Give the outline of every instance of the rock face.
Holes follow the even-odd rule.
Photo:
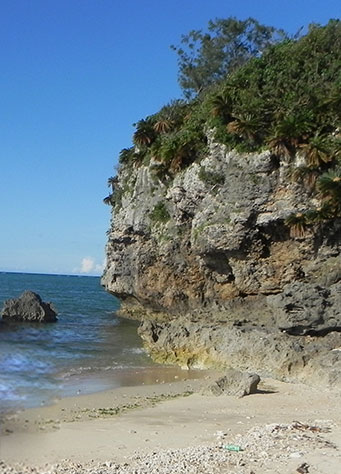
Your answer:
[[[267,296],[267,304],[272,307],[274,312],[276,312],[276,323],[279,328],[290,334],[294,334],[322,335],[333,330],[340,331],[341,327],[340,313],[341,311],[341,282],[338,282],[328,288],[318,285],[300,282],[294,282],[294,283],[284,286],[282,294]]]
[[[1,314],[3,320],[11,320],[27,322],[53,322],[57,321],[57,313],[50,303],[45,303],[38,294],[30,291],[26,291],[17,299],[10,299],[5,302]]]
[[[341,387],[341,333],[332,331],[324,337],[312,336],[294,336],[269,328],[254,326],[248,324],[237,326],[230,322],[203,320],[190,320],[184,317],[179,317],[167,322],[160,322],[147,320],[142,323],[138,331],[144,342],[146,348],[156,362],[177,364],[185,369],[211,367],[222,369],[233,367],[245,371],[257,372],[262,377],[273,377],[286,381],[300,381]]]
[[[193,359],[196,365],[212,364],[218,359],[220,365],[257,369],[283,376],[294,373],[295,366],[306,367],[313,354],[319,354],[318,343],[310,344],[307,338],[327,335],[336,332],[332,343],[323,349],[327,352],[341,346],[341,245],[341,221],[337,220],[314,231],[310,231],[302,238],[291,238],[284,221],[292,212],[301,212],[319,203],[305,188],[289,179],[292,168],[300,164],[300,156],[291,164],[280,162],[269,152],[243,155],[226,151],[224,145],[215,144],[208,135],[209,155],[199,163],[194,163],[167,182],[160,182],[154,173],[157,163],[135,167],[123,166],[119,174],[116,192],[120,196],[115,206],[106,250],[107,264],[101,281],[108,291],[122,300],[121,315],[143,321],[152,320],[151,326],[144,322],[140,332],[155,359],[186,365]],[[222,346],[221,332],[240,354],[239,346],[246,352],[239,359],[238,365],[227,343]],[[267,342],[275,352],[267,361],[269,349],[264,347]],[[276,362],[287,366],[284,370],[276,368]],[[291,334],[307,339],[290,339]],[[187,338],[187,344],[183,345],[183,337]],[[234,343],[234,336],[241,346]]]

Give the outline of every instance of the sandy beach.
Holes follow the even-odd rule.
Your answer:
[[[0,444],[0,473],[81,473],[108,474],[120,472],[129,473],[183,473],[291,473],[300,472],[338,474],[340,470],[341,429],[340,392],[314,388],[299,384],[290,384],[268,379],[263,380],[259,386],[258,393],[241,398],[230,396],[205,396],[200,394],[201,388],[208,383],[209,375],[199,379],[192,379],[132,387],[124,387],[99,393],[62,399],[52,406],[36,408],[9,415],[2,422]],[[227,448],[230,444],[239,447],[241,451],[231,451]]]

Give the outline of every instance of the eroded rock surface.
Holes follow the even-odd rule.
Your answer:
[[[272,295],[267,297],[267,302],[272,308],[275,315],[275,321],[277,326],[290,334],[299,334],[322,335],[332,331],[341,331],[341,281],[329,287],[329,288],[318,285],[301,282],[295,282],[284,287],[283,292],[277,295]]]
[[[57,313],[51,303],[43,302],[39,295],[31,291],[26,291],[18,298],[5,301],[1,314],[3,320],[7,320],[27,322],[38,322],[40,323],[53,322],[57,321]]]
[[[318,205],[318,200],[310,195],[308,190],[290,179],[292,168],[299,164],[300,156],[290,164],[279,161],[267,151],[257,154],[236,154],[213,142],[208,136],[209,154],[199,163],[194,163],[176,175],[173,180],[161,182],[154,173],[155,163],[133,167],[123,166],[118,177],[117,193],[121,196],[114,209],[111,228],[108,234],[107,261],[102,283],[108,291],[121,299],[121,315],[143,321],[140,332],[148,349],[156,360],[192,366],[216,365],[261,371],[270,375],[293,378],[301,372],[308,373],[308,366],[313,359],[334,350],[340,342],[334,344],[325,341],[338,339],[341,326],[341,223],[339,219],[308,232],[301,238],[292,238],[284,222],[287,216]]]
[[[288,382],[300,381],[312,383],[318,385],[341,386],[341,332],[331,332],[324,337],[312,336],[294,336],[269,328],[246,325],[236,326],[229,322],[213,322],[180,318],[165,322],[144,321],[139,328],[139,333],[143,340],[146,348],[156,362],[176,364],[185,369],[211,367],[222,369],[229,367],[237,368],[243,371],[254,372],[263,377],[274,377]]]

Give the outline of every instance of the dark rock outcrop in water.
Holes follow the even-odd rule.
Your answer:
[[[302,212],[317,205],[316,198],[303,186],[289,179],[290,168],[299,166],[299,156],[289,164],[284,160],[280,162],[267,151],[257,154],[239,154],[213,142],[208,134],[209,154],[199,163],[194,163],[174,176],[174,180],[164,184],[153,175],[153,163],[136,167],[121,166],[117,186],[122,200],[113,211],[113,218],[107,246],[107,263],[102,282],[108,291],[122,300],[121,315],[143,321],[139,332],[154,360],[186,366],[205,366],[234,367],[290,380],[310,380],[317,383],[337,384],[341,382],[341,284],[341,221],[337,219],[297,238],[291,238],[284,221],[290,214]],[[213,184],[212,176],[224,177]]]
[[[39,295],[31,291],[26,291],[18,298],[5,301],[1,314],[3,320],[7,320],[27,322],[35,322],[44,323],[57,321],[57,313],[50,303],[43,302]]]

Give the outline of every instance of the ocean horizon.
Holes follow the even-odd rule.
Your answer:
[[[31,275],[52,276],[56,276],[77,277],[90,277],[101,278],[101,275],[97,274],[73,273],[69,274],[65,273],[60,273],[32,272],[14,271],[0,270],[0,274],[12,274]]]

